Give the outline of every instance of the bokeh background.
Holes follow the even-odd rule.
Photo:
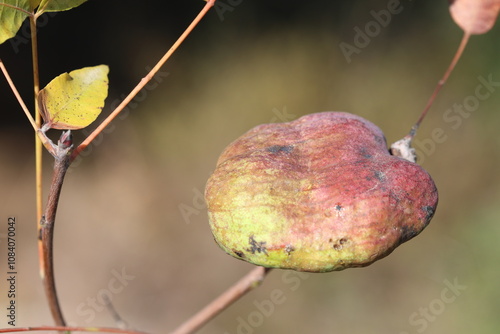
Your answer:
[[[401,11],[347,62],[339,46],[342,42],[354,45],[355,27],[362,29],[374,19],[372,11],[386,10],[393,1],[221,1],[218,9],[213,9],[163,69],[154,86],[144,90],[124,114],[76,161],[65,181],[58,216],[55,239],[56,280],[66,320],[75,325],[115,326],[115,321],[101,303],[103,294],[111,297],[115,309],[131,327],[153,333],[168,333],[254,267],[224,254],[213,242],[201,193],[221,151],[230,142],[257,124],[292,120],[304,114],[330,110],[349,111],[371,120],[384,130],[389,144],[403,137],[416,120],[458,46],[462,33],[450,18],[447,1],[400,1]],[[434,220],[421,235],[398,248],[393,254],[369,267],[325,274],[298,274],[288,271],[273,271],[259,288],[247,295],[203,328],[199,333],[496,333],[500,325],[499,253],[500,183],[499,86],[492,86],[491,94],[464,117],[448,109],[471,100],[482,77],[500,83],[500,31],[498,26],[486,35],[473,37],[457,67],[437,99],[418,134],[416,144],[422,165],[433,177],[440,191],[440,202]],[[108,114],[166,51],[201,8],[203,1],[89,1],[77,9],[41,18],[39,32],[40,71],[43,85],[62,72],[103,63],[110,66],[110,94],[103,114]],[[18,326],[52,324],[38,272],[35,213],[33,132],[3,79],[0,83],[1,132],[0,167],[0,263],[5,269],[6,255],[5,233],[9,216],[17,217]],[[16,37],[0,46],[0,54],[27,103],[31,106],[31,59],[26,27]],[[1,327],[5,327],[6,284],[0,283]],[[48,190],[52,161],[46,153],[44,189]],[[432,131],[441,131],[446,138],[438,143],[432,140]],[[99,122],[76,134],[77,143]],[[127,275],[120,282],[115,279],[118,272]],[[456,117],[452,123],[445,115]]]

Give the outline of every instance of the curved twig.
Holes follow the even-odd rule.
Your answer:
[[[437,95],[446,82],[448,78],[458,62],[468,42],[470,35],[469,33],[465,32],[460,44],[449,66],[444,74],[442,78],[438,83],[433,93],[429,99],[424,109],[419,118],[415,124],[412,128],[408,136],[410,140],[415,136],[418,129],[434,101]]]
[[[271,269],[262,267],[257,267],[251,271],[230,288],[228,289],[217,298],[185,322],[170,334],[186,334],[193,333],[228,307],[234,302],[250,291],[259,286]]]
[[[137,334],[146,334],[148,333],[138,331],[113,328],[101,327],[81,327],[59,326],[42,326],[38,327],[20,327],[12,328],[0,329],[0,333],[26,332],[35,331],[68,331],[89,332],[98,333],[96,332],[109,333]]]
[[[62,134],[57,146],[52,144],[53,146],[55,162],[53,176],[50,190],[45,212],[40,221],[39,238],[42,246],[41,259],[42,270],[41,273],[45,291],[53,319],[58,326],[66,326],[65,322],[57,295],[55,281],[53,262],[53,240],[56,214],[60,195],[65,175],[69,166],[70,156],[72,149],[71,131],[67,131]]]

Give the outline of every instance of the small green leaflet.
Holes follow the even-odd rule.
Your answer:
[[[28,17],[30,10],[30,1],[26,0],[0,0],[0,44],[4,43],[7,40],[15,36],[22,24],[24,20]]]
[[[88,67],[61,74],[50,82],[45,88],[41,90],[38,96],[38,100],[40,111],[45,122],[50,128],[63,130],[84,128],[93,122],[101,112],[108,93],[108,76],[109,68],[105,64],[93,67]]]

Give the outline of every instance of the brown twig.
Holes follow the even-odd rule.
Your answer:
[[[433,93],[427,103],[424,109],[419,118],[410,131],[408,136],[410,141],[415,136],[418,129],[421,123],[427,114],[435,99],[437,95],[446,82],[448,78],[458,62],[468,42],[470,35],[469,33],[465,32],[462,39],[458,49],[455,54],[448,68],[444,74],[442,78],[438,83]]]
[[[52,155],[53,153],[52,148],[50,144],[47,140],[47,137],[41,132],[31,114],[24,101],[19,93],[2,60],[0,58],[0,69],[3,73],[13,93],[28,119],[30,123],[36,132],[39,138],[42,143],[47,149]]]
[[[45,291],[53,319],[58,326],[66,326],[65,322],[57,295],[54,272],[53,259],[53,240],[56,214],[62,187],[65,175],[69,166],[70,156],[72,149],[71,131],[67,131],[62,134],[57,146],[54,145],[54,155],[55,161],[52,181],[45,212],[40,221],[39,240],[42,245],[42,254],[41,252],[43,267],[41,273]]]
[[[154,76],[165,63],[177,49],[205,15],[214,4],[216,0],[208,0],[206,4],[200,12],[188,27],[173,45],[150,71],[129,94],[111,113],[74,151],[72,154],[71,161],[73,161],[79,154],[82,151],[98,136],[103,129],[111,123],[122,110],[126,107]]]
[[[228,289],[221,295],[176,329],[170,334],[186,334],[193,333],[224,310],[234,302],[261,284],[265,277],[271,269],[262,267],[257,267],[251,271],[241,279],[234,285]]]
[[[37,331],[68,331],[89,332],[98,333],[96,332],[109,333],[137,334],[146,334],[148,333],[137,331],[131,330],[127,330],[115,328],[97,327],[81,327],[59,326],[42,326],[38,327],[20,327],[12,328],[0,329],[0,333],[24,332]]]

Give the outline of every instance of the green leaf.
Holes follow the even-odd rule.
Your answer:
[[[30,4],[29,0],[4,0],[0,2],[0,44],[4,43],[7,40],[15,36],[22,24],[24,20],[28,17],[30,9]]]
[[[41,1],[42,0],[29,0],[31,10],[32,10],[38,7]]]
[[[39,7],[41,12],[53,12],[64,11],[69,10],[78,6],[87,1],[88,0],[41,0],[40,5]]]
[[[38,96],[38,101],[43,119],[50,128],[66,130],[67,129],[80,129],[85,127],[92,123],[98,116],[101,112],[108,92],[108,76],[109,68],[105,65],[99,65],[99,66],[83,68],[67,73],[61,74],[50,82],[45,88],[41,90]]]

